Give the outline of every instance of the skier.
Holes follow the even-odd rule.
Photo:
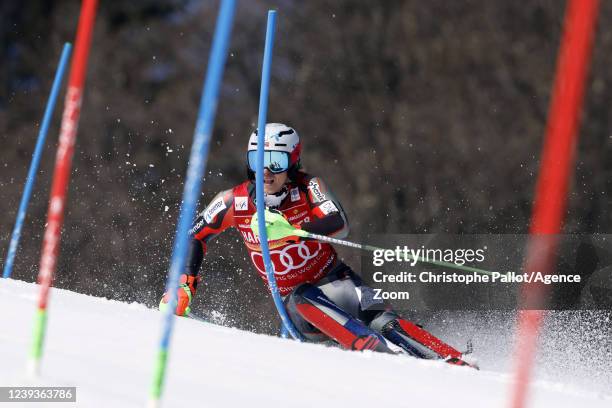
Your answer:
[[[420,358],[441,359],[456,365],[467,365],[461,353],[430,334],[419,326],[404,319],[391,310],[384,310],[383,302],[374,299],[373,290],[363,284],[359,276],[338,258],[336,251],[331,244],[289,235],[283,232],[295,228],[318,234],[341,238],[348,234],[347,217],[340,203],[320,178],[301,171],[300,159],[301,147],[300,138],[294,129],[283,124],[271,123],[265,127],[264,177],[265,204],[268,209],[267,216],[270,252],[279,291],[284,300],[289,316],[296,327],[307,340],[317,342],[332,339],[344,348],[356,350],[372,350],[393,353],[406,353]],[[197,288],[199,270],[210,240],[228,228],[233,227],[239,231],[252,261],[260,276],[267,282],[264,264],[256,229],[251,226],[256,211],[254,182],[257,144],[257,131],[250,135],[247,152],[247,180],[231,189],[219,193],[197,217],[190,233],[193,238],[185,273],[181,275],[175,314],[182,316],[189,315],[190,305]],[[169,294],[165,293],[160,303],[160,310],[168,306]]]

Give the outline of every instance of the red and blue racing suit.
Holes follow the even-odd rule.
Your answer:
[[[317,341],[332,339],[347,349],[367,349],[386,352],[401,352],[422,358],[443,358],[452,364],[466,365],[459,352],[416,325],[401,318],[391,310],[385,310],[383,301],[375,299],[372,289],[363,284],[360,278],[349,267],[339,260],[336,252],[330,244],[296,237],[296,240],[269,241],[270,253],[280,294],[284,297],[289,315],[296,327],[308,340]],[[219,193],[197,217],[191,232],[193,239],[186,274],[196,277],[210,240],[228,228],[233,227],[239,231],[257,272],[267,282],[259,241],[251,229],[251,219],[256,212],[254,183],[246,181],[231,189]],[[308,232],[340,238],[346,237],[348,230],[347,218],[342,207],[320,178],[297,171],[297,176],[284,186],[286,194],[276,209],[292,224]]]

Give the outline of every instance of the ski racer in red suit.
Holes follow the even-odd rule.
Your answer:
[[[270,252],[279,291],[283,297],[290,317],[298,330],[310,341],[323,341],[332,339],[347,349],[367,349],[392,353],[405,353],[422,358],[441,358],[456,365],[466,365],[460,352],[449,346],[415,324],[405,320],[392,311],[384,309],[382,301],[374,299],[373,290],[363,284],[359,276],[338,258],[336,251],[330,244],[294,236],[269,242]],[[265,205],[278,212],[293,226],[311,233],[341,238],[348,234],[347,216],[339,202],[321,179],[300,171],[301,144],[297,131],[283,124],[267,124],[265,129],[264,176]],[[258,135],[254,132],[249,139],[247,155],[248,180],[228,190],[219,193],[197,217],[190,233],[193,238],[185,273],[181,277],[175,314],[184,316],[188,314],[191,301],[196,292],[198,279],[197,275],[210,240],[228,228],[233,227],[239,231],[256,270],[262,279],[267,280],[258,237],[251,228],[251,219],[256,212],[254,176]],[[168,307],[166,293],[160,304],[160,308]]]

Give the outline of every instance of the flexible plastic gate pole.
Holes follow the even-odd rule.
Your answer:
[[[303,338],[297,330],[289,318],[286,311],[276,283],[273,266],[271,262],[266,230],[265,225],[265,217],[264,212],[265,208],[263,178],[264,145],[268,103],[269,89],[273,47],[276,15],[276,11],[270,10],[268,14],[261,83],[259,107],[258,126],[257,164],[256,179],[256,203],[260,235],[259,239],[269,287],[271,293],[276,307],[281,318],[283,325],[294,339],[302,340]]]
[[[560,233],[563,224],[570,176],[572,172],[586,78],[589,66],[598,8],[598,0],[568,0],[563,35],[561,42],[538,180],[530,231],[530,239],[525,267],[526,271],[541,271],[549,274],[554,263],[556,248],[556,234]],[[522,408],[526,406],[528,387],[537,347],[537,341],[543,316],[543,300],[547,290],[545,285],[524,284],[522,288],[522,305],[524,309],[520,314],[516,332],[515,361],[516,365],[511,407]]]
[[[65,42],[55,75],[49,98],[45,110],[32,159],[26,180],[24,190],[18,210],[15,225],[12,233],[8,251],[3,271],[3,278],[10,278],[11,276],[15,257],[19,242],[24,221],[34,185],[43,150],[55,107],[57,99],[71,51],[71,44]]]
[[[52,285],[59,252],[60,234],[64,216],[64,212],[79,118],[87,65],[98,1],[94,0],[83,0],[79,20],[77,32],[74,57],[72,61],[59,138],[47,218],[47,226],[44,234],[38,281],[40,288],[37,309],[34,321],[33,336],[30,354],[30,372],[34,374],[38,373],[42,356],[44,338],[46,329],[47,307],[50,289]]]
[[[195,214],[197,202],[201,191],[201,179],[205,169],[216,110],[219,90],[227,57],[229,40],[230,38],[235,7],[235,0],[222,0],[209,59],[189,161],[186,180],[183,195],[183,203],[179,215],[168,277],[166,285],[166,291],[170,296],[167,307],[164,313],[161,339],[156,359],[149,399],[149,407],[156,407],[160,405],[174,320],[175,306],[177,302],[177,294],[178,280],[181,272],[184,268],[189,242],[189,230]]]

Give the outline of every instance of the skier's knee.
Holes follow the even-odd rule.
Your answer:
[[[287,312],[291,320],[300,333],[309,341],[318,342],[326,340],[326,336],[308,322],[301,314],[297,306],[306,303],[306,298],[313,295],[314,291],[321,291],[317,287],[309,283],[303,283],[293,290],[291,294],[286,299]]]

